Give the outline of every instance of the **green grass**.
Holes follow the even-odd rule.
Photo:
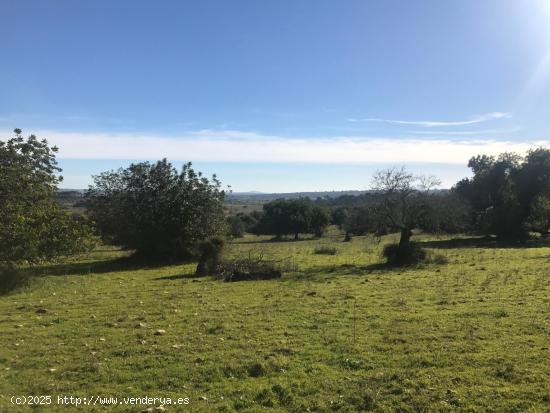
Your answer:
[[[331,234],[321,240],[274,242],[250,236],[230,244],[230,256],[261,250],[266,257],[292,260],[298,269],[279,280],[228,283],[193,276],[194,264],[146,267],[120,258],[126,253],[105,247],[87,256],[40,270],[47,274],[34,279],[27,288],[0,298],[0,411],[34,411],[8,403],[12,395],[136,396],[165,397],[191,397],[188,407],[165,407],[168,412],[255,412],[259,411],[298,412],[424,412],[541,412],[550,410],[550,247],[538,246],[526,248],[501,247],[492,243],[458,241],[449,248],[447,241],[425,236],[414,236],[430,245],[430,253],[444,255],[448,264],[432,264],[402,269],[390,269],[381,264],[379,256],[383,244],[370,237],[356,237],[349,243],[341,243],[341,236]],[[147,406],[87,407],[73,408],[54,404],[40,411],[98,411],[136,412]],[[313,254],[316,248],[337,248],[337,255]],[[159,328],[167,332],[163,335],[154,335]]]
[[[224,203],[224,209],[228,215],[235,215],[239,213],[249,214],[255,211],[262,211],[264,205],[260,203],[246,203],[240,204],[228,203]]]

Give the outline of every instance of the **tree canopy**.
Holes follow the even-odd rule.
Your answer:
[[[512,153],[503,153],[497,157],[489,156],[478,156],[471,158],[468,165],[474,173],[473,177],[459,181],[455,187],[455,191],[472,206],[473,214],[473,220],[478,228],[485,233],[495,234],[503,238],[522,238],[531,230],[546,234],[550,228],[550,149],[539,148],[529,151],[525,157]]]
[[[54,198],[54,194],[62,178],[59,174],[61,170],[57,165],[56,158],[57,148],[49,146],[47,140],[40,140],[34,135],[24,138],[20,129],[15,129],[15,137],[0,142],[0,263],[36,262],[83,251],[91,246],[91,228],[84,217],[70,214],[61,208]]]
[[[382,199],[375,208],[374,213],[379,227],[400,231],[400,238],[398,247],[396,251],[396,262],[404,260],[410,249],[410,240],[413,229],[419,227],[429,213],[429,191],[439,185],[440,181],[436,178],[431,176],[415,176],[404,168],[390,168],[376,173],[373,179],[373,189],[381,194]]]
[[[309,198],[300,198],[298,199],[280,199],[264,204],[263,209],[263,213],[255,228],[255,233],[273,235],[280,237],[286,235],[293,235],[296,240],[301,233],[309,233],[317,236],[321,236],[330,222],[330,216],[324,209],[315,205]]]
[[[156,163],[145,162],[131,164],[128,168],[105,172],[93,177],[94,183],[89,188],[85,196],[86,204],[89,214],[93,218],[105,239],[144,255],[165,258],[185,258],[196,254],[199,242],[218,235],[223,235],[226,231],[223,207],[224,192],[221,188],[221,182],[214,176],[210,180],[193,170],[191,163],[185,164],[180,173],[164,158]]]

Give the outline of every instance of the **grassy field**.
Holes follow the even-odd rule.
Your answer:
[[[224,210],[227,215],[235,215],[239,213],[249,214],[255,211],[262,211],[263,207],[263,204],[257,203],[251,203],[247,204],[241,203],[242,204],[230,203],[224,203]]]
[[[28,287],[0,298],[0,411],[98,411],[137,412],[149,406],[57,406],[57,395],[79,396],[190,397],[188,406],[164,406],[167,412],[362,412],[550,412],[550,247],[532,245],[524,248],[501,247],[490,242],[464,239],[453,242],[428,236],[417,236],[443,264],[433,263],[406,269],[390,269],[379,263],[382,244],[369,237],[355,237],[351,243],[342,243],[339,235],[321,239],[274,243],[254,236],[232,242],[230,255],[262,251],[266,256],[293,260],[297,270],[279,280],[227,283],[209,278],[194,278],[194,264],[144,266],[124,258],[124,252],[104,247],[85,257],[39,269],[46,275],[34,278]],[[37,409],[9,404],[11,395],[53,395],[52,405]],[[336,247],[335,255],[313,254],[317,247]]]

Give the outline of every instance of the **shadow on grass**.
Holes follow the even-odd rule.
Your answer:
[[[232,241],[232,244],[266,244],[289,243],[297,243],[307,241],[318,240],[321,238],[310,237],[308,238],[300,238],[296,239],[292,238],[282,238],[260,239],[237,239]]]
[[[419,264],[406,266],[397,266],[381,262],[364,265],[346,264],[323,266],[319,266],[308,269],[297,276],[296,279],[309,280],[325,280],[334,278],[336,276],[364,276],[385,274],[392,273],[400,273],[417,270],[423,266],[423,264]]]
[[[206,278],[210,276],[201,276],[197,275],[193,272],[194,273],[175,274],[177,275],[164,276],[156,278],[154,278],[155,281],[168,280],[172,280],[191,279]]]
[[[68,263],[50,264],[34,267],[28,270],[30,274],[34,276],[47,275],[80,275],[99,274],[113,272],[120,272],[136,270],[145,270],[158,268],[163,266],[184,264],[194,262],[191,260],[163,260],[147,258],[135,256],[123,257],[100,261]]]
[[[500,240],[495,237],[471,237],[467,238],[458,238],[442,240],[422,241],[417,242],[423,247],[438,249],[471,248],[496,248],[500,249],[507,248],[519,249],[524,248],[537,248],[550,246],[550,239],[543,239],[520,241],[512,241]]]
[[[28,271],[23,270],[10,266],[0,266],[0,296],[10,294],[8,293],[14,292],[24,287],[28,284],[29,280],[29,276]]]

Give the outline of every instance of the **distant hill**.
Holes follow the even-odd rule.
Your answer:
[[[342,191],[323,191],[301,192],[277,193],[265,193],[257,191],[241,192],[233,192],[226,194],[225,203],[231,205],[261,205],[267,202],[277,199],[285,199],[308,198],[314,201],[321,205],[334,207],[335,206],[350,206],[362,204],[366,201],[373,199],[376,193],[371,190],[346,190]],[[61,204],[69,206],[77,206],[81,204],[85,190],[81,189],[59,189],[56,194],[56,198]],[[448,191],[447,189],[434,190],[435,193],[444,193]]]
[[[370,191],[348,190],[346,191],[336,191],[302,192],[280,193],[264,193],[255,191],[247,192],[235,192],[227,194],[226,197],[227,202],[231,203],[246,202],[244,203],[257,202],[264,202],[282,198],[287,199],[292,199],[304,197],[314,200],[318,198],[324,199],[327,198],[337,198],[343,196],[358,196],[369,192]]]

